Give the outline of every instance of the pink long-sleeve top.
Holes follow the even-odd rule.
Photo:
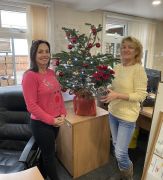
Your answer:
[[[31,113],[31,119],[38,120],[39,120],[50,125],[54,125],[54,118],[59,116],[62,115],[66,115],[66,110],[65,108],[60,85],[56,78],[54,71],[48,68],[45,74],[37,73],[39,72],[28,71],[24,74],[22,82],[23,92],[28,111]]]

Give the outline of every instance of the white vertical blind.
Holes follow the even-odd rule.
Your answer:
[[[156,25],[154,23],[142,21],[135,21],[133,20],[128,22],[128,34],[133,36],[140,40],[143,46],[144,51],[144,53],[146,49],[148,53],[147,56],[147,58],[146,67],[151,68],[152,68],[153,63],[154,59],[154,51],[155,37]]]

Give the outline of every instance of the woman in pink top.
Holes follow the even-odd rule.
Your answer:
[[[59,83],[56,78],[55,74],[53,70],[49,69],[50,59],[50,44],[46,41],[41,40],[33,41],[30,51],[30,69],[25,72],[23,78],[22,82],[23,92],[27,108],[31,115],[31,129],[37,143],[41,150],[42,156],[43,168],[42,173],[44,177],[48,176],[52,180],[59,180],[56,170],[55,155],[55,140],[57,136],[60,126],[64,124],[66,113],[63,98],[61,92],[61,87]]]

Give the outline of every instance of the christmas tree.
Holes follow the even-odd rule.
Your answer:
[[[112,54],[104,54],[98,53],[95,55],[90,54],[93,48],[101,48],[100,40],[98,35],[101,30],[102,32],[102,25],[95,26],[87,23],[86,25],[90,28],[90,32],[88,36],[85,34],[80,34],[77,30],[64,27],[62,28],[65,32],[68,43],[68,52],[63,51],[59,53],[53,54],[53,59],[54,57],[56,67],[55,70],[59,81],[62,86],[63,91],[69,90],[70,94],[76,93],[80,91],[90,94],[96,94],[99,87],[106,86],[111,83],[114,77],[114,72],[112,68],[117,61]]]

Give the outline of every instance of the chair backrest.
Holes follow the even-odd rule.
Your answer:
[[[31,136],[31,132],[29,122],[30,124],[30,117],[28,112],[27,111],[23,95],[21,86],[9,86],[7,87],[0,87],[0,149],[2,149],[23,150],[24,147],[27,142]]]

